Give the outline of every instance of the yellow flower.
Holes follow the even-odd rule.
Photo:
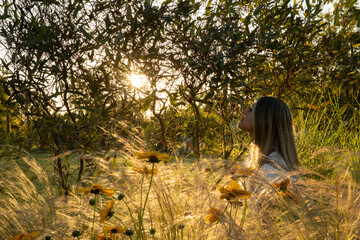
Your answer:
[[[112,216],[113,214],[112,209],[114,206],[115,205],[115,201],[113,200],[109,201],[108,201],[106,206],[105,208],[101,210],[100,215],[100,223],[103,223],[106,219],[107,218]]]
[[[247,191],[241,189],[240,186],[238,182],[234,180],[230,180],[229,185],[229,187],[226,187],[218,186],[218,190],[219,190],[221,194],[220,199],[233,200],[237,198],[244,199],[244,200],[247,199],[251,197],[251,192]]]
[[[308,109],[319,110],[320,110],[320,108],[312,105],[310,104],[306,104],[306,106]]]
[[[221,214],[220,210],[219,210],[215,208],[209,208],[211,209],[207,210],[207,214],[204,217],[205,222],[209,224],[212,223],[213,223],[219,220],[221,216]]]
[[[300,204],[300,203],[297,196],[291,191],[288,190],[285,192],[280,191],[279,194],[282,198],[286,199],[293,200],[295,203]]]
[[[231,177],[236,179],[240,177],[247,177],[252,175],[253,174],[253,170],[249,168],[250,169],[243,168],[242,166],[238,165],[235,166],[230,169],[230,171],[233,176]]]
[[[138,159],[148,159],[147,162],[154,163],[158,163],[162,161],[167,162],[169,162],[170,158],[172,157],[166,154],[162,154],[158,152],[154,151],[150,152],[140,153],[139,152],[135,153]]]
[[[278,183],[276,181],[273,185],[273,187],[276,189],[280,192],[286,192],[287,190],[287,188],[290,184],[290,180],[287,178],[282,181]]]
[[[143,174],[151,174],[152,172],[152,170],[147,168],[146,166],[144,167],[133,167],[133,170],[138,173]],[[158,169],[157,171],[157,169],[154,169],[153,173],[155,174],[153,175],[157,174]]]
[[[103,188],[101,185],[97,184],[94,184],[90,187],[92,188],[77,188],[76,192],[81,192],[85,194],[94,193],[92,194],[97,194],[102,193],[110,197],[114,194],[114,190],[113,188],[107,189]]]
[[[229,203],[240,206],[240,207],[243,206],[243,202],[237,201],[239,200],[232,199],[228,201],[230,202]]]
[[[125,233],[126,229],[125,227],[115,226],[107,226],[106,228],[106,232],[109,233],[113,234],[120,233]]]
[[[11,238],[10,240],[26,240],[31,239],[39,235],[40,235],[40,231],[36,231],[38,232],[29,233],[29,234],[22,233]]]
[[[97,235],[97,239],[95,240],[107,240],[105,239],[110,240],[114,240],[115,238],[115,236],[113,235],[108,235],[107,237],[104,235]]]
[[[115,234],[122,233],[120,234],[124,234],[126,230],[126,228],[125,227],[115,226],[106,226],[106,230],[107,236],[105,235],[99,235],[97,236],[97,240],[104,240],[109,239],[107,240],[112,240],[116,239],[116,238]],[[105,234],[105,231],[104,232]]]
[[[290,180],[287,178],[282,181],[278,183],[276,181],[273,185],[273,186],[277,191],[282,198],[287,199],[293,200],[295,203],[300,204],[298,198],[292,191],[288,190],[288,188],[290,185]]]

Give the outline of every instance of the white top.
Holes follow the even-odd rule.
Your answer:
[[[277,179],[280,178],[284,174],[280,174],[285,171],[287,171],[284,169],[288,169],[287,165],[285,161],[282,156],[277,152],[275,151],[268,155],[270,156],[267,156],[277,164],[283,168],[277,167],[274,165],[266,163],[259,169],[259,174],[263,177],[269,182],[272,182]]]
[[[261,167],[257,172],[257,174],[252,177],[245,179],[246,184],[248,190],[252,191],[254,196],[260,197],[269,192],[271,188],[270,186],[275,182],[280,182],[286,178],[290,178],[291,182],[295,182],[298,179],[294,176],[289,176],[290,172],[285,169],[288,169],[287,165],[285,161],[278,151],[274,151],[268,156],[275,164],[269,164],[267,163],[261,166]],[[253,166],[251,159],[247,159],[244,163],[245,167],[249,168],[249,167]]]

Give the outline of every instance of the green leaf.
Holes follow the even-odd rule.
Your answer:
[[[117,106],[116,102],[113,102],[110,106],[105,109],[108,111],[112,109]]]
[[[12,55],[11,60],[12,63],[15,63],[16,59],[16,54],[15,51]]]
[[[76,108],[81,109],[88,111],[94,111],[94,108],[90,107],[83,106],[79,106]]]
[[[174,0],[164,0],[166,1],[162,2],[162,6],[165,6],[172,2]]]
[[[83,34],[86,38],[90,40],[91,38],[90,34],[86,32],[86,31],[82,26],[80,27],[79,28],[79,29]]]
[[[6,68],[6,70],[10,70],[8,64],[7,65],[3,59],[1,59],[2,65],[2,66]]]
[[[80,10],[81,10],[82,6],[80,5],[78,5],[73,13],[73,18],[76,18],[77,15]]]
[[[144,112],[148,110],[150,108],[151,100],[149,97],[147,100],[146,98],[146,100],[142,108],[142,109]]]
[[[339,26],[339,6],[337,5],[334,11],[334,24],[335,26]]]
[[[86,95],[83,93],[79,91],[68,90],[65,92],[70,93],[83,96],[85,97]]]
[[[206,11],[205,15],[208,16],[209,16],[211,12],[211,8],[212,0],[209,0],[206,7]]]
[[[249,15],[245,18],[244,23],[244,24],[248,25],[250,22],[252,16],[250,15]]]
[[[346,6],[349,8],[352,8],[357,2],[359,0],[349,0],[346,2]]]
[[[117,36],[114,42],[115,45],[118,45],[122,36],[122,35],[121,31]]]
[[[3,83],[3,88],[6,95],[10,96],[11,94],[6,83]]]
[[[309,0],[306,0],[306,3],[308,11],[311,11],[311,7],[310,2]]]
[[[260,11],[263,6],[263,4],[261,4],[254,10],[253,15],[256,16],[258,15]]]

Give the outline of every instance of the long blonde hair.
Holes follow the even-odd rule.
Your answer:
[[[255,164],[255,167],[259,168],[266,163],[274,163],[267,157],[274,151],[278,152],[283,158],[287,166],[282,166],[288,170],[296,170],[299,164],[295,143],[295,133],[292,115],[287,105],[280,99],[272,97],[262,97],[258,99],[253,108],[254,114],[253,120],[254,132],[254,142],[251,156],[252,160]]]

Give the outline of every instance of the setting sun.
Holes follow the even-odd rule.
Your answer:
[[[136,74],[132,73],[134,74],[130,74],[128,78],[133,86],[136,88],[140,88],[144,86],[145,84],[146,86],[147,81],[146,76],[141,74]]]

